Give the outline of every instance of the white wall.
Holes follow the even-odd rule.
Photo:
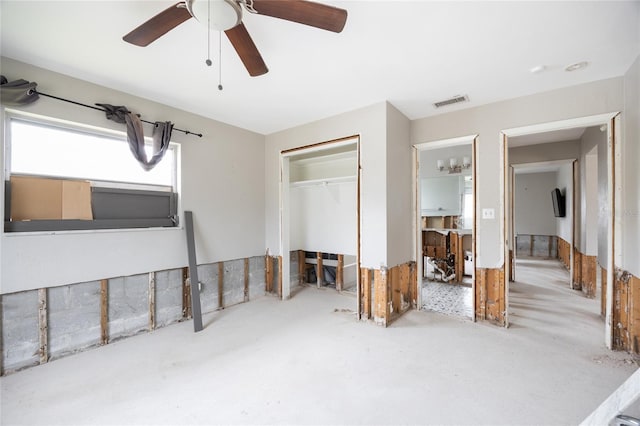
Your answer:
[[[348,182],[317,184],[305,186],[295,186],[290,189],[290,250],[297,250],[318,251],[329,253],[357,255],[357,229],[356,180]]]
[[[585,254],[591,256],[597,255],[598,251],[598,227],[600,210],[598,204],[598,159],[597,155],[587,155],[585,158],[585,178],[583,204],[583,211],[586,217],[584,224],[584,236],[582,240],[585,245]]]
[[[38,82],[38,90],[88,104],[103,103],[126,106],[132,111],[141,113],[145,120],[171,120],[176,127],[204,133],[203,139],[173,131],[173,141],[180,143],[182,172],[181,185],[181,209],[194,211],[198,264],[264,254],[264,136],[130,95],[8,59],[2,58],[2,73],[10,80],[21,78]],[[0,289],[2,293],[88,281],[186,266],[187,262],[184,229],[176,228],[115,231],[71,232],[52,234],[2,234],[0,238],[1,262]],[[42,98],[35,103],[19,109],[31,113],[106,128],[125,131],[123,126],[107,120],[102,113],[56,100]],[[3,164],[4,139],[0,159]],[[0,206],[4,210],[4,194]]]
[[[556,187],[557,179],[557,172],[545,172],[543,173],[519,173],[515,175],[515,209],[514,213],[515,219],[515,231],[516,235],[520,234],[537,235],[556,235],[556,222],[553,210],[551,191]]]
[[[310,123],[266,136],[264,189],[266,198],[265,203],[265,233],[266,245],[272,254],[280,253],[279,238],[280,234],[279,215],[279,205],[280,151],[356,135],[360,136],[361,190],[361,262],[364,267],[377,268],[382,264],[386,265],[387,257],[386,160],[386,103],[382,102],[377,104],[315,122]]]
[[[565,217],[555,218],[556,235],[568,242],[572,244],[573,238],[572,222],[573,208],[572,204],[573,190],[573,165],[569,162],[568,164],[562,165],[556,175],[555,187],[559,188],[565,199]]]
[[[496,219],[485,219],[479,218],[477,231],[478,255],[475,262],[478,267],[488,268],[503,267],[504,237],[502,228],[503,218],[503,184],[504,174],[501,130],[536,124],[617,111],[623,109],[623,78],[612,78],[481,106],[411,121],[411,143],[423,143],[478,133],[478,162],[476,166],[478,195],[476,211],[480,211],[484,208],[494,208],[496,213]]]
[[[412,200],[412,170],[413,166],[412,159],[412,153],[409,148],[410,134],[410,122],[407,117],[387,102],[387,113],[386,117],[387,131],[386,149],[387,153],[387,163],[386,167],[387,185],[387,266],[391,267],[416,259],[411,243],[417,232],[413,232],[414,227],[413,223],[414,211]]]
[[[622,236],[622,262],[621,267],[640,278],[640,166],[640,107],[640,56],[638,56],[633,64],[624,76],[624,109],[622,114],[623,124],[623,143],[621,147],[622,169],[622,179],[623,195],[621,205],[622,225],[623,229]]]

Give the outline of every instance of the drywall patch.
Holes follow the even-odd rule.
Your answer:
[[[101,336],[100,315],[101,311],[100,302],[100,281],[94,281],[48,289],[48,320],[49,354],[51,358],[58,358],[66,354],[71,353],[99,344]]]
[[[155,299],[156,315],[156,327],[163,327],[172,323],[182,320],[182,269],[175,269],[157,272],[155,276],[156,284],[156,295]]]
[[[3,367],[4,372],[13,371],[39,364],[38,305],[38,291],[29,291],[2,295],[2,345]]]
[[[148,296],[149,284],[149,277],[147,273],[133,276],[108,279],[108,317],[109,341],[132,335],[148,329],[149,323],[149,300]]]

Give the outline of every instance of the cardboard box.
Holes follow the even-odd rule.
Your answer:
[[[93,220],[91,206],[91,193],[90,182],[73,180],[55,179],[21,176],[11,176],[11,221],[38,220],[55,220],[68,219]]]

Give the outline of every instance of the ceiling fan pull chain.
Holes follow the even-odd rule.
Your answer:
[[[223,89],[222,83],[221,82],[222,62],[221,49],[222,31],[220,31],[219,34],[219,79],[218,90],[222,91]]]
[[[207,66],[211,66],[212,65],[211,56],[210,40],[211,36],[210,34],[211,28],[210,23],[211,17],[210,8],[211,4],[211,0],[208,0],[207,5],[208,8],[207,13],[208,17],[207,34],[207,58],[205,62]]]

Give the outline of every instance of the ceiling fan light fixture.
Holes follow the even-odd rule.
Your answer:
[[[211,28],[217,31],[225,31],[239,25],[242,19],[242,10],[239,4],[233,0],[187,0],[185,3],[190,14],[201,23],[205,25],[208,23]],[[207,15],[210,9],[210,17]]]

